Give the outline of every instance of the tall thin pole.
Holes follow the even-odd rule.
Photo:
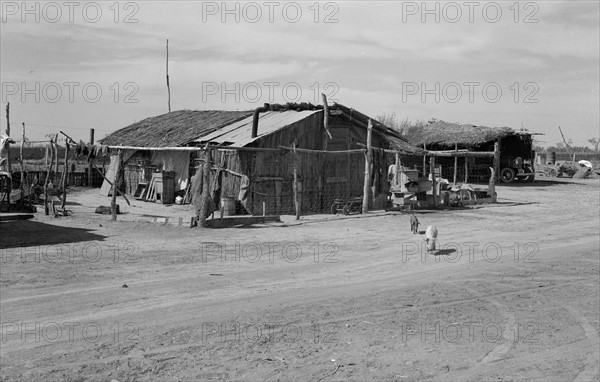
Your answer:
[[[434,207],[438,207],[438,203],[437,184],[435,168],[435,156],[431,156],[430,159],[430,172],[432,176],[432,191],[433,201]]]
[[[117,159],[115,167],[115,174],[112,187],[111,210],[111,220],[116,221],[117,219],[117,208],[116,199],[120,182],[120,177],[122,162],[122,150],[118,148],[117,155]]]
[[[368,122],[367,135],[367,149],[365,155],[365,171],[364,175],[363,196],[362,212],[367,214],[368,210],[369,191],[370,179],[370,168],[372,159],[371,158],[372,155],[371,150],[372,128],[372,123],[370,118]]]
[[[427,175],[426,159],[426,155],[423,155],[423,177],[425,178]],[[425,142],[423,145],[423,149],[426,150],[427,150]]]
[[[9,176],[12,179],[11,163],[10,158],[10,143],[7,142],[6,146],[7,152],[7,158],[6,165]],[[6,108],[6,121],[7,119],[6,134],[9,138],[10,136],[10,126],[9,113],[9,109],[10,103],[7,103]]]
[[[208,227],[207,218],[209,214],[209,209],[210,195],[209,197],[210,189],[210,174],[212,163],[212,148],[207,145],[205,155],[205,160],[203,170],[203,187],[201,197],[200,207],[197,212],[199,216],[198,217],[198,223],[200,227]]]
[[[23,131],[21,143],[20,148],[20,153],[19,160],[20,158],[21,176],[20,184],[21,198],[21,202],[23,202],[25,197],[24,192],[25,177],[24,172],[23,155],[23,151],[25,139],[25,124],[23,121],[22,125]]]
[[[50,161],[47,165],[47,171],[44,184],[44,203],[45,215],[49,215],[48,194],[48,186],[50,179],[50,175],[54,158],[53,142],[53,138],[50,138],[50,142],[48,146],[47,145],[47,149],[49,145],[50,151]]]
[[[169,80],[168,63],[168,58],[169,60],[168,53],[168,38],[166,41],[166,81],[168,93],[168,111],[171,112],[171,105],[170,86]]]
[[[457,172],[458,160],[458,156],[455,156],[454,159],[454,167],[453,180],[453,184],[456,184],[457,180]],[[458,151],[458,145],[459,144],[455,143],[455,153],[459,152]]]
[[[294,141],[293,146],[293,186],[294,200],[296,216],[296,220],[299,220],[301,208],[299,195],[298,184],[297,166],[298,158],[296,150],[296,144]]]
[[[92,187],[92,179],[93,181],[92,172],[92,159],[89,160],[88,169],[88,187]],[[89,140],[90,148],[91,150],[94,143],[95,128],[90,128],[90,133]]]
[[[62,187],[63,195],[61,207],[64,216],[64,214],[66,202],[67,191],[66,191],[68,180],[68,160],[69,148],[69,144],[68,140],[65,140],[65,147],[64,172],[62,182]]]
[[[54,142],[55,158],[56,162],[55,163],[55,169],[53,177],[53,185],[56,186],[58,176],[59,170],[58,148],[58,133],[55,134]]]
[[[493,174],[495,180],[495,176],[498,176],[500,172],[500,162],[501,138],[498,138],[496,142],[494,144],[494,150],[493,167],[494,169]]]

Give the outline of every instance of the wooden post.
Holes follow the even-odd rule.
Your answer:
[[[333,138],[329,130],[329,110],[326,95],[322,92],[323,112],[323,124],[325,132],[323,139],[323,146],[322,148],[324,152],[327,151],[328,144],[328,140]],[[328,158],[326,154],[322,155],[319,155],[321,161],[320,165],[321,169],[318,180],[319,198],[319,209],[324,207],[325,180],[324,166],[326,165],[327,158]]]
[[[455,156],[454,161],[454,169],[453,180],[453,184],[456,184],[457,180],[457,172],[458,160],[458,156]],[[458,145],[456,142],[455,147],[455,151],[457,154],[458,150]]]
[[[372,132],[372,123],[370,118],[368,122],[367,135],[367,150],[365,154],[365,170],[363,192],[363,197],[362,212],[364,213],[368,212],[369,191],[370,179],[370,169],[372,158],[371,146]]]
[[[168,93],[168,111],[171,112],[171,105],[170,86],[169,78],[168,65],[168,59],[169,61],[168,52],[168,38],[166,41],[166,81]]]
[[[493,167],[490,167],[491,175],[489,179],[489,193],[492,199],[492,203],[496,203],[497,201],[497,199],[495,189],[495,171]]]
[[[122,156],[122,151],[120,148],[117,153],[117,161],[115,167],[115,175],[112,188],[111,211],[113,221],[117,220],[116,200],[118,192],[117,190],[119,186],[121,168]]]
[[[465,171],[464,183],[468,183],[468,157],[465,157],[464,167]]]
[[[50,151],[50,161],[47,165],[47,172],[44,184],[44,205],[45,215],[49,215],[48,196],[48,187],[50,176],[51,171],[53,163],[54,158],[53,141],[51,137],[49,145]],[[47,148],[48,150],[48,145]]]
[[[324,115],[324,128],[327,135],[329,139],[332,139],[332,136],[329,130],[329,110],[326,96],[323,92],[322,94],[322,98]],[[327,144],[327,139],[325,139],[325,144],[322,150],[326,150]]]
[[[55,163],[55,168],[53,180],[53,186],[55,182],[56,184],[59,171],[58,149],[58,134],[59,136],[58,132],[55,136],[54,140],[55,158],[56,162]]]
[[[88,167],[88,187],[92,187],[93,183],[92,168],[92,159],[90,159]],[[90,145],[93,145],[94,144],[94,140],[95,130],[96,129],[92,128],[90,130],[90,136],[89,141]]]
[[[423,155],[423,178],[427,178],[426,160],[426,155]],[[423,145],[424,150],[426,150],[426,144]]]
[[[500,150],[501,140],[499,137],[496,142],[494,144],[494,155],[493,160],[494,176],[498,176],[500,172]]]
[[[8,173],[11,180],[12,182],[12,174],[10,156],[10,143],[7,142],[6,147],[7,153],[6,168]],[[7,123],[6,130],[6,134],[9,138],[10,136],[10,128],[9,109],[10,103],[7,103],[6,108],[6,119]]]
[[[23,159],[23,151],[25,139],[25,125],[23,121],[22,125],[23,131],[21,143],[20,148],[20,154],[19,158],[20,162],[21,172],[20,186],[21,198],[20,200],[22,204],[23,202],[25,197],[24,193],[25,187],[24,188],[25,182],[24,168]]]
[[[296,220],[299,220],[300,216],[300,202],[298,192],[298,186],[297,165],[298,159],[296,149],[296,145],[294,141],[292,148],[293,146],[293,188],[295,207],[296,216]]]
[[[64,173],[62,185],[63,192],[63,196],[62,200],[61,209],[64,211],[66,203],[66,197],[67,193],[66,191],[68,180],[68,161],[69,147],[69,143],[66,139],[65,144],[65,156]]]
[[[400,154],[401,153],[397,152],[395,154],[395,171],[393,179],[391,183],[393,188],[394,187],[398,185],[398,184],[400,173],[401,162],[400,161]]]
[[[436,176],[435,171],[435,157],[431,155],[430,160],[430,171],[432,178],[432,194],[434,203],[434,207],[438,207],[437,186]]]
[[[206,220],[208,216],[208,210],[210,199],[210,174],[212,162],[212,148],[207,145],[205,155],[205,159],[203,171],[203,186],[199,213],[198,219],[200,227],[207,227],[207,223]]]

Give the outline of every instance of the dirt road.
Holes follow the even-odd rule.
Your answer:
[[[422,235],[411,234],[408,214],[372,213],[362,216],[330,218],[315,216],[302,220],[242,229],[201,230],[144,223],[108,221],[109,217],[88,215],[56,219],[37,214],[35,220],[0,224],[2,244],[1,290],[1,380],[122,381],[212,380],[389,381],[476,381],[485,380],[590,381],[599,379],[599,232],[599,182],[592,180],[575,182],[541,181],[526,185],[499,186],[499,204],[466,209],[418,214],[422,231],[431,223],[439,228],[438,254],[426,254]]]

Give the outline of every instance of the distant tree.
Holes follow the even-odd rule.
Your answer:
[[[391,128],[397,131],[402,135],[409,141],[412,141],[420,132],[422,128],[426,123],[422,121],[410,122],[407,118],[401,121],[398,118],[395,112],[390,113],[385,113],[377,116],[378,121]]]
[[[557,151],[563,152],[567,152],[568,151],[564,141],[559,141],[561,142],[557,142],[556,145]],[[573,146],[573,142],[571,138],[567,139],[567,144],[569,148],[569,149]]]
[[[385,113],[381,114],[376,117],[378,121],[387,126],[391,128],[396,129],[399,127],[399,124],[397,116],[395,112],[391,112],[393,113]]]
[[[600,140],[600,138],[596,137],[589,139],[588,141],[593,147],[596,154],[600,153],[599,152]]]

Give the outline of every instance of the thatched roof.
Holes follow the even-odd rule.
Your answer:
[[[153,147],[169,147],[182,146],[200,137],[223,127],[252,115],[253,111],[208,111],[182,110],[144,119],[115,132],[99,141],[105,145],[115,145]]]
[[[516,134],[532,134],[529,132],[516,131],[508,127],[494,128],[469,124],[452,123],[439,120],[434,120],[414,131],[413,131],[410,137],[410,142],[415,145],[430,145],[453,146],[456,144],[463,146],[474,146],[500,138]]]

